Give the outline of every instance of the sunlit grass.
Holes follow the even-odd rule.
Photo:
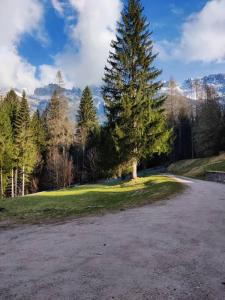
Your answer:
[[[165,176],[150,176],[136,179],[138,180],[121,182],[117,184],[102,184],[77,186],[57,191],[44,192],[20,198],[8,199],[0,200],[0,207],[4,209],[0,213],[0,221],[7,220],[13,220],[27,222],[54,221],[64,219],[70,217],[77,217],[95,214],[100,214],[143,205],[151,203],[157,200],[163,199],[181,190],[183,186],[174,180]]]

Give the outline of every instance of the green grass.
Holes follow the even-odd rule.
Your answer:
[[[102,214],[128,208],[140,206],[151,203],[158,200],[164,199],[182,190],[184,185],[166,176],[151,176],[147,177],[139,178],[133,181],[110,184],[102,184],[79,186],[57,191],[39,193],[21,198],[6,199],[0,200],[0,208],[4,208],[0,212],[0,221],[21,222],[36,223],[45,221],[54,221],[63,220],[72,217],[78,217],[96,214]]]
[[[224,171],[225,173],[225,155],[224,153],[218,156],[208,158],[196,159],[185,160],[179,161],[169,166],[168,171],[175,174],[189,177],[198,178],[204,179],[206,171]]]

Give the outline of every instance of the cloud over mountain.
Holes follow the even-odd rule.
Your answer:
[[[44,33],[45,2],[40,0],[22,0],[18,1],[10,0],[1,0],[0,21],[0,25],[2,29],[0,33],[0,86],[4,88],[16,87],[20,89],[27,89],[32,90],[36,87],[53,81],[57,70],[60,69],[63,73],[68,86],[74,85],[81,87],[88,85],[96,85],[101,83],[105,63],[107,59],[111,41],[115,36],[116,23],[119,19],[122,6],[120,0],[66,0],[62,1],[56,0],[51,1],[52,5],[59,15],[65,22],[65,30],[68,36],[68,41],[63,50],[54,56],[52,65],[44,65],[34,66],[21,56],[18,50],[20,42],[25,35],[32,35],[43,43],[47,41],[45,31]]]
[[[42,31],[41,23],[43,16],[43,6],[38,0],[22,0],[18,1],[10,0],[1,0],[0,19],[0,70],[0,86],[4,88],[14,87],[15,86],[22,89],[25,88],[33,89],[37,85],[38,81],[35,77],[36,68],[26,61],[18,52],[18,46],[23,35],[26,34],[36,34],[41,41],[45,41],[45,36]]]
[[[64,51],[55,56],[55,65],[53,68],[54,72],[55,67],[61,69],[67,80],[70,84],[82,87],[86,85],[96,85],[100,84],[103,75],[104,67],[106,63],[110,47],[111,40],[115,37],[116,24],[120,17],[120,13],[122,6],[120,0],[70,0],[66,3],[59,3],[54,0],[54,6],[61,14],[64,9],[64,17],[68,19],[68,33],[70,37],[70,43],[66,45]],[[71,22],[71,13],[68,15],[68,4],[73,11],[73,15],[77,14],[76,22]],[[44,71],[48,70],[50,72],[49,67],[44,66]]]
[[[161,53],[161,59],[181,59],[188,62],[197,61],[208,63],[215,62],[219,63],[225,61],[225,40],[224,36],[225,28],[225,0],[209,0],[200,12],[190,15],[183,24],[179,41],[170,42],[166,41],[162,41],[158,44],[158,48]]]

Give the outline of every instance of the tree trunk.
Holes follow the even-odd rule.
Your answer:
[[[182,125],[180,121],[179,123],[179,155],[178,159],[183,159],[183,153],[182,148],[183,150],[182,145],[183,147],[182,142]]]
[[[63,187],[64,189],[66,186],[66,174],[67,170],[66,169],[67,167],[66,162],[65,151],[65,147],[63,144],[62,149],[62,174],[61,178],[62,176],[62,180],[61,184]]]
[[[18,194],[18,169],[16,169],[15,172],[15,195],[17,198]]]
[[[193,160],[195,155],[194,152],[194,134],[193,129],[194,119],[193,106],[191,106],[191,148],[192,154],[191,152],[192,158]]]
[[[137,177],[137,160],[133,160],[132,165],[132,179],[136,179]]]
[[[14,198],[14,171],[12,168],[11,178],[12,182],[11,180],[11,197]]]
[[[85,146],[83,143],[82,150],[82,170],[81,179],[81,183],[85,182],[84,181],[84,167],[85,163],[84,165],[85,157]]]
[[[26,195],[25,194],[25,169],[23,165],[22,172],[22,196]]]
[[[122,178],[122,168],[123,167],[119,166],[118,171],[118,178]]]
[[[1,167],[1,173],[0,177],[1,185],[1,196],[2,198],[4,193],[3,186],[3,172]]]
[[[191,153],[192,151],[191,155],[192,157],[190,158],[194,159],[194,146],[193,133],[193,129],[191,129]]]

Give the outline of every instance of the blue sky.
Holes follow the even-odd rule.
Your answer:
[[[1,28],[0,37],[0,87],[6,88],[11,87],[25,88],[31,91],[36,87],[53,81],[57,69],[61,69],[64,75],[66,85],[82,87],[87,84],[94,85],[100,84],[109,49],[110,40],[115,36],[116,22],[119,18],[122,5],[121,0],[1,0],[0,23]],[[163,69],[162,79],[166,80],[172,77],[181,83],[186,78],[200,76],[220,72],[225,73],[225,0],[141,0],[145,8],[145,13],[149,20],[153,31],[153,38],[155,42],[155,51],[160,52],[156,62],[157,66]]]
[[[164,0],[152,1],[145,0],[144,3],[147,15],[153,26],[154,34],[154,39],[157,43],[164,40],[171,41],[179,41],[182,36],[182,28],[189,18],[193,15],[202,13],[206,9],[210,2],[217,2],[219,1],[196,0],[192,0],[184,1],[178,0],[170,1],[171,0],[162,1]],[[205,61],[195,60],[186,62],[185,59],[175,59],[171,57],[167,59],[158,59],[158,65],[163,69],[163,80],[172,77],[179,81],[183,80],[190,77],[197,77],[207,75],[207,74],[220,72],[225,74],[225,64],[221,62],[217,63],[217,58],[215,57],[210,61]],[[213,16],[209,10],[209,18],[217,18],[217,15]],[[222,21],[224,30],[225,30],[225,14]],[[202,36],[206,33],[202,27]],[[207,43],[213,43],[213,40],[209,39]],[[221,2],[225,10],[224,1]],[[207,52],[207,47],[203,50]],[[201,43],[199,47],[201,49]],[[203,43],[202,47],[205,46]]]

